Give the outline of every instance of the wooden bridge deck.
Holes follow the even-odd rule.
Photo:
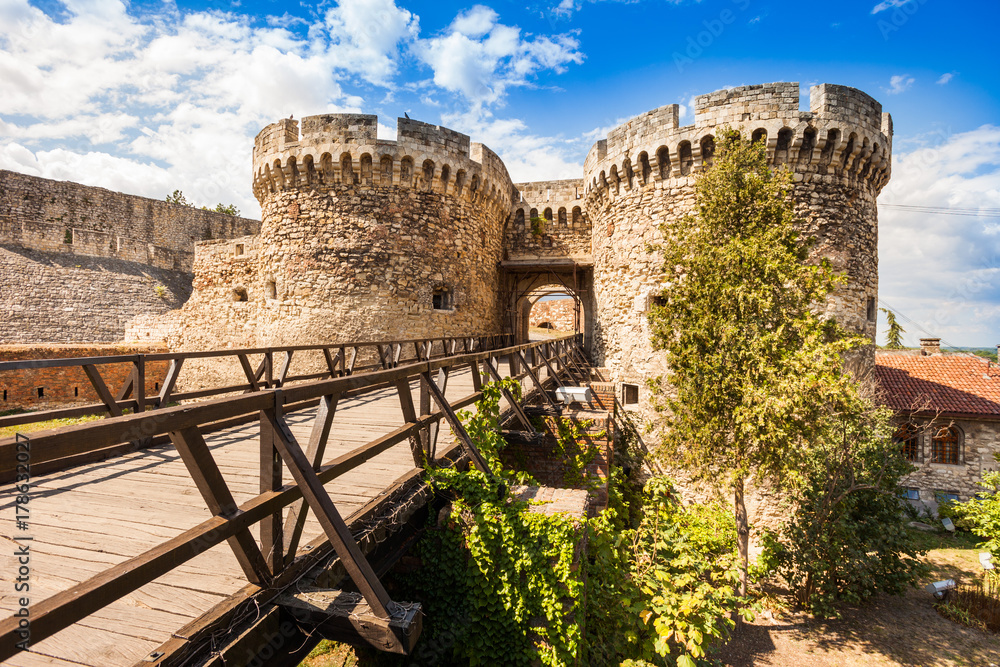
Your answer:
[[[0,605],[7,616],[18,609],[18,598],[27,595],[33,605],[176,536],[212,516],[175,447],[166,444],[32,478],[29,529],[17,531],[13,520],[0,521],[0,538],[7,544],[0,552]],[[224,542],[161,577],[2,663],[18,667],[86,665],[110,667],[137,664],[185,625],[246,585],[245,577],[229,545]],[[395,387],[341,401],[338,406],[325,460],[349,452],[404,424]],[[414,467],[409,444],[404,441],[332,481],[327,487],[342,516],[347,517]],[[238,504],[260,494],[259,424],[252,423],[208,435],[206,440]],[[30,536],[30,593],[18,595],[14,589],[18,568],[15,537]],[[470,370],[452,373],[446,390],[450,401],[474,392]],[[299,442],[307,442],[316,409],[289,414],[287,420]],[[320,526],[311,512],[300,545],[321,534]],[[0,510],[4,517],[14,517],[14,498],[8,495]],[[446,425],[442,426],[439,450],[454,440]],[[410,383],[413,396],[418,396],[417,382]],[[286,468],[283,480],[292,479]]]

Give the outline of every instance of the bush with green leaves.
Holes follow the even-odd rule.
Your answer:
[[[615,507],[615,492],[610,509],[591,523],[587,629],[588,665],[618,665],[622,659],[690,667],[708,658],[712,650],[724,641],[735,624],[731,615],[744,605],[737,593],[739,570],[735,526],[731,513],[721,504],[683,506],[667,478],[651,478],[644,490],[643,518],[637,529],[620,529],[627,508]]]
[[[975,498],[960,506],[960,512],[963,519],[967,523],[974,534],[984,539],[980,547],[987,550],[993,555],[994,563],[1000,563],[1000,471],[984,473],[979,485],[984,488]],[[1000,454],[994,454],[995,460],[1000,464]]]
[[[811,454],[801,463],[799,484],[790,492],[791,517],[779,536],[772,534],[767,537],[762,561],[771,563],[789,584],[801,605],[818,615],[835,615],[837,602],[859,603],[880,592],[899,594],[917,582],[925,567],[918,558],[923,554],[904,525],[904,501],[899,495],[899,480],[913,470],[892,440],[891,411],[877,407],[863,396],[858,396],[853,411],[830,416],[822,437],[814,442]]]

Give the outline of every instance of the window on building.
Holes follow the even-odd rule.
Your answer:
[[[266,296],[268,300],[274,300],[277,298],[276,283],[273,279],[266,282],[265,287]]]
[[[439,288],[434,291],[432,298],[433,310],[453,310],[453,299],[451,290],[444,288]]]
[[[902,499],[916,501],[920,500],[919,490],[915,488],[902,488],[900,491],[900,496]]]
[[[632,384],[622,383],[622,401],[623,405],[635,405],[639,403],[639,386],[636,384]]]
[[[951,491],[935,490],[935,499],[938,504],[953,501],[959,501],[959,495],[957,491]]]
[[[900,425],[893,437],[893,441],[899,446],[901,452],[908,461],[915,462],[919,462],[921,458],[920,443],[920,433],[916,426],[910,423]]]
[[[248,294],[246,289],[241,287],[236,287],[232,292],[232,301],[237,302],[246,302],[248,299]]]
[[[956,465],[961,462],[960,451],[960,432],[955,426],[945,426],[937,430],[932,440],[932,463],[939,463]]]
[[[40,387],[36,389],[37,398],[44,398],[44,388]]]
[[[6,389],[4,390],[3,391],[3,401],[5,401],[5,403],[8,399],[7,393],[8,395],[8,393]]]
[[[244,244],[235,244],[235,254],[238,256],[242,256],[244,253]]]
[[[867,304],[867,318],[869,322],[875,322],[877,318],[877,314],[876,301],[875,297],[868,297]]]

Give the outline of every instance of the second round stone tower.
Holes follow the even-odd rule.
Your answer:
[[[498,300],[502,229],[511,208],[514,189],[503,162],[491,151],[462,133],[408,119],[398,119],[396,141],[378,139],[375,115],[331,114],[303,118],[300,137],[298,121],[288,119],[267,126],[256,137],[253,155],[253,189],[262,209],[261,235],[253,243],[252,269],[243,288],[257,308],[246,324],[260,328],[255,344],[302,344],[333,341],[401,339],[500,332]]]

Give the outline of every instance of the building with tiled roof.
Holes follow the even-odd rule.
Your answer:
[[[1000,367],[984,358],[963,354],[941,354],[939,339],[922,339],[920,351],[877,351],[875,357],[875,376],[882,390],[884,403],[897,412],[899,427],[896,437],[905,455],[918,469],[904,481],[909,498],[933,509],[941,498],[969,499],[982,489],[977,484],[984,472],[998,467],[993,454],[1000,452]]]

